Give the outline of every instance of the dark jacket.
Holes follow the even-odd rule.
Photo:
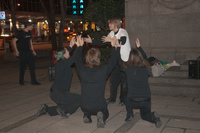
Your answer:
[[[77,52],[76,60],[75,62],[79,76],[80,76],[81,84],[81,107],[88,110],[98,110],[103,109],[107,107],[107,104],[104,96],[105,94],[105,89],[106,81],[109,75],[116,64],[117,58],[117,52],[119,52],[119,48],[118,47],[116,51],[116,48],[112,47],[111,58],[109,62],[105,65],[101,67],[97,67],[91,68],[84,66],[84,65],[82,61],[82,47],[78,47],[76,52]]]

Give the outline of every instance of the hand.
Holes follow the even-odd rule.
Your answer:
[[[121,47],[122,42],[120,40],[120,44],[119,42],[116,38],[116,41],[115,46],[117,47]]]
[[[18,57],[19,57],[19,51],[17,51],[13,54]]]
[[[36,56],[37,55],[35,51],[33,49],[32,51],[33,55]]]
[[[112,40],[112,38],[110,37],[104,36],[100,39],[104,42],[103,43],[107,42],[111,42]]]
[[[136,47],[139,48],[140,46],[140,42],[138,38],[136,40]]]
[[[76,43],[77,47],[82,46],[83,46],[84,42],[83,38],[82,38],[80,34],[79,36],[78,34]]]
[[[92,43],[92,40],[90,36],[88,35],[87,34],[88,37],[87,38],[83,38],[84,42],[88,43]]]
[[[118,41],[115,36],[111,39],[111,43],[112,47],[115,47],[116,45],[117,40]]]
[[[68,46],[73,47],[76,42],[74,37],[73,36],[70,42],[70,45]]]

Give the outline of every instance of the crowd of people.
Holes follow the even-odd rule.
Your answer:
[[[104,128],[109,114],[107,104],[112,103],[116,101],[118,87],[121,82],[120,105],[125,105],[127,113],[125,121],[131,121],[134,117],[133,109],[140,109],[140,114],[142,119],[155,124],[158,129],[162,124],[157,112],[151,112],[151,93],[148,81],[148,77],[150,66],[145,53],[141,47],[139,39],[136,39],[136,48],[131,48],[128,34],[126,30],[121,27],[120,19],[110,19],[108,22],[111,32],[107,36],[103,36],[101,41],[92,40],[90,36],[86,37],[78,36],[72,39],[68,48],[58,49],[55,53],[56,62],[55,65],[55,73],[54,82],[50,90],[50,97],[56,104],[56,106],[50,107],[44,103],[37,113],[38,116],[48,113],[50,116],[59,115],[64,118],[68,118],[68,114],[73,114],[80,107],[83,113],[83,119],[84,123],[92,123],[91,115],[97,115],[97,128]],[[85,42],[95,45],[106,45],[111,44],[111,56],[109,60],[105,65],[101,66],[101,54],[98,48],[92,48],[88,50],[85,56],[85,64],[82,59],[82,50]],[[81,82],[81,95],[69,92],[72,75],[72,71],[71,66],[74,62]],[[23,61],[23,54],[35,55],[33,48],[26,53],[20,47],[20,52],[18,51],[16,46],[16,55],[20,56],[21,62],[20,77],[19,83],[23,86],[23,75],[25,70],[23,67],[27,60]],[[110,97],[105,100],[105,90],[106,82],[109,76],[110,74]],[[77,46],[72,56],[69,54],[75,44]],[[39,85],[34,76],[33,75],[32,84],[35,85]],[[16,41],[23,37],[17,36],[15,40]],[[31,40],[28,38],[27,43]],[[25,47],[25,43],[21,46]],[[29,58],[32,62],[32,57]]]

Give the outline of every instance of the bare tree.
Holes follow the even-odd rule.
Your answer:
[[[52,45],[52,50],[56,50],[57,48],[56,34],[55,31],[55,13],[54,0],[47,0],[49,1],[45,0],[40,0],[41,3],[44,9],[44,11],[47,16],[48,24],[49,22],[50,33]]]
[[[15,4],[14,0],[9,0],[10,6],[10,8],[7,8],[10,10],[11,14],[11,16],[13,28],[14,35],[18,34],[17,33],[16,21],[15,12]],[[4,0],[4,2],[5,2],[5,1]]]
[[[59,1],[60,3],[61,16],[61,20],[59,34],[59,42],[58,46],[59,48],[63,47],[63,41],[64,27],[66,13],[67,5],[67,0],[61,0]]]

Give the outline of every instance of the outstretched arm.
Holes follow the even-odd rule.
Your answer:
[[[136,46],[138,50],[139,50],[142,55],[144,59],[147,59],[147,55],[146,54],[141,47],[139,39],[137,37],[136,42]]]
[[[81,67],[83,67],[82,54],[82,47],[84,43],[83,37],[82,39],[80,34],[78,37],[77,35],[77,39],[76,43],[77,47],[74,53],[75,59],[75,63],[78,71],[79,70],[80,70]]]
[[[111,56],[111,57],[108,63],[105,67],[109,68],[107,70],[107,74],[111,74],[110,73],[116,64],[117,62],[117,58],[120,58],[118,57],[121,45],[121,42],[119,45],[118,39],[117,41],[116,37],[114,37],[111,42],[112,47]]]
[[[84,42],[89,43],[92,45],[98,45],[103,46],[109,44],[109,42],[105,42],[96,40],[92,40],[90,36],[89,37],[89,34],[87,38],[84,38]]]

